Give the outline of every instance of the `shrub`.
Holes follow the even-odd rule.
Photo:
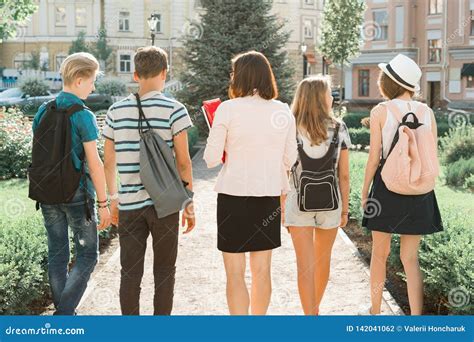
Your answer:
[[[25,178],[27,169],[31,161],[32,135],[31,123],[24,117],[22,112],[13,108],[9,108],[8,110],[0,109],[0,178],[7,178],[18,177]]]
[[[96,85],[96,89],[97,93],[98,93],[111,96],[123,96],[127,94],[127,88],[125,82],[118,78],[104,78],[100,80],[99,80]]]
[[[29,308],[32,303],[44,297],[48,287],[46,267],[47,261],[47,244],[45,232],[42,221],[38,215],[17,221],[5,220],[0,220],[0,314],[23,314],[31,312]]]
[[[465,181],[463,186],[466,190],[467,189],[471,191],[474,191],[474,174],[471,174]]]
[[[474,157],[471,158],[466,160],[467,159],[462,158],[452,163],[446,165],[445,172],[445,176],[446,184],[453,186],[461,187],[465,185],[467,180],[471,178],[474,174]],[[470,182],[472,183],[472,179]]]
[[[365,112],[351,112],[345,115],[344,115],[342,119],[348,128],[358,128],[362,127],[362,123],[361,122],[364,118],[369,116],[369,114]]]
[[[22,92],[30,96],[43,96],[48,95],[49,87],[43,80],[36,78],[28,78],[21,82],[20,88]]]
[[[450,127],[448,122],[440,122],[438,123],[437,124],[437,129],[438,137],[443,137],[447,135],[449,133]]]
[[[474,235],[469,217],[455,208],[450,207],[442,211],[443,222],[444,226],[444,232],[426,236],[423,240],[420,251],[420,264],[425,274],[425,292],[428,297],[438,303],[447,307],[450,313],[455,314],[472,314],[474,310],[473,300],[474,296],[474,270],[471,263],[474,259],[474,243],[473,239]]]
[[[361,145],[362,147],[369,146],[370,144],[370,131],[368,128],[364,127],[359,127],[361,128],[350,128],[348,129],[351,140],[351,143],[355,145]]]
[[[452,129],[449,131],[448,135],[440,139],[441,153],[443,163],[447,164],[452,163],[462,158],[468,159],[474,156],[474,127],[469,125],[467,126],[463,126]]]

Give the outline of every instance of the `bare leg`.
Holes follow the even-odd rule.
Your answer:
[[[246,266],[245,253],[229,253],[223,252],[224,263],[226,272],[227,281],[226,292],[229,311],[230,315],[248,315],[249,309],[249,294],[245,282],[245,270]]]
[[[323,229],[315,228],[314,255],[314,273],[315,295],[316,314],[319,314],[319,307],[321,302],[329,279],[331,255],[332,249],[338,230],[337,228],[331,229]]]
[[[423,278],[418,259],[418,250],[421,237],[420,235],[401,235],[400,256],[405,272],[407,279],[407,286],[411,315],[421,315],[423,306]]]
[[[297,264],[298,284],[300,299],[303,309],[305,315],[316,315],[315,289],[314,284],[314,243],[313,245],[315,227],[289,227],[290,232],[295,250]]]
[[[252,315],[265,315],[267,311],[270,301],[272,289],[271,282],[271,264],[272,250],[267,250],[263,251],[250,252],[250,267],[252,275],[251,300],[251,311]]]
[[[381,310],[381,305],[383,290],[386,278],[386,265],[387,259],[390,253],[391,234],[382,232],[372,231],[372,251],[370,267],[371,305],[371,314],[379,314]]]

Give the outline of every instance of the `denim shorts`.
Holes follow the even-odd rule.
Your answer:
[[[285,213],[284,226],[287,227],[291,226],[300,227],[316,227],[322,229],[330,229],[339,227],[341,219],[342,207],[340,202],[337,210],[316,212],[304,212],[299,210],[296,189],[291,185],[291,190],[287,195],[285,203]]]

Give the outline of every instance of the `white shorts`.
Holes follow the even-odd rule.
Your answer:
[[[300,227],[315,227],[323,229],[329,229],[338,228],[340,224],[342,210],[341,203],[339,203],[338,209],[332,211],[310,212],[303,212],[299,210],[297,199],[297,193],[293,186],[287,195],[285,203],[285,213],[284,226],[287,227],[293,226]]]

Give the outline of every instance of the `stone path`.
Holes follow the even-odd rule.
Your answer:
[[[225,292],[225,273],[221,254],[217,249],[215,212],[217,195],[212,191],[219,169],[208,170],[202,158],[202,148],[193,159],[194,174],[195,208],[197,216],[197,225],[192,233],[187,235],[180,234],[173,315],[228,315]],[[370,302],[368,267],[359,256],[357,250],[344,233],[340,229],[333,250],[330,280],[321,307],[321,315],[353,315]],[[101,259],[92,276],[88,288],[78,309],[79,315],[120,315],[119,293],[120,269],[118,238],[116,238]],[[297,290],[296,263],[290,235],[283,228],[282,235],[282,247],[273,251],[272,274],[273,292],[268,314],[273,315],[302,315],[302,311]],[[145,261],[145,272],[142,285],[141,314],[151,315],[153,311],[153,296],[152,251],[150,238]],[[383,314],[404,314],[388,292],[384,289]],[[250,278],[248,273],[247,280],[250,285]]]

